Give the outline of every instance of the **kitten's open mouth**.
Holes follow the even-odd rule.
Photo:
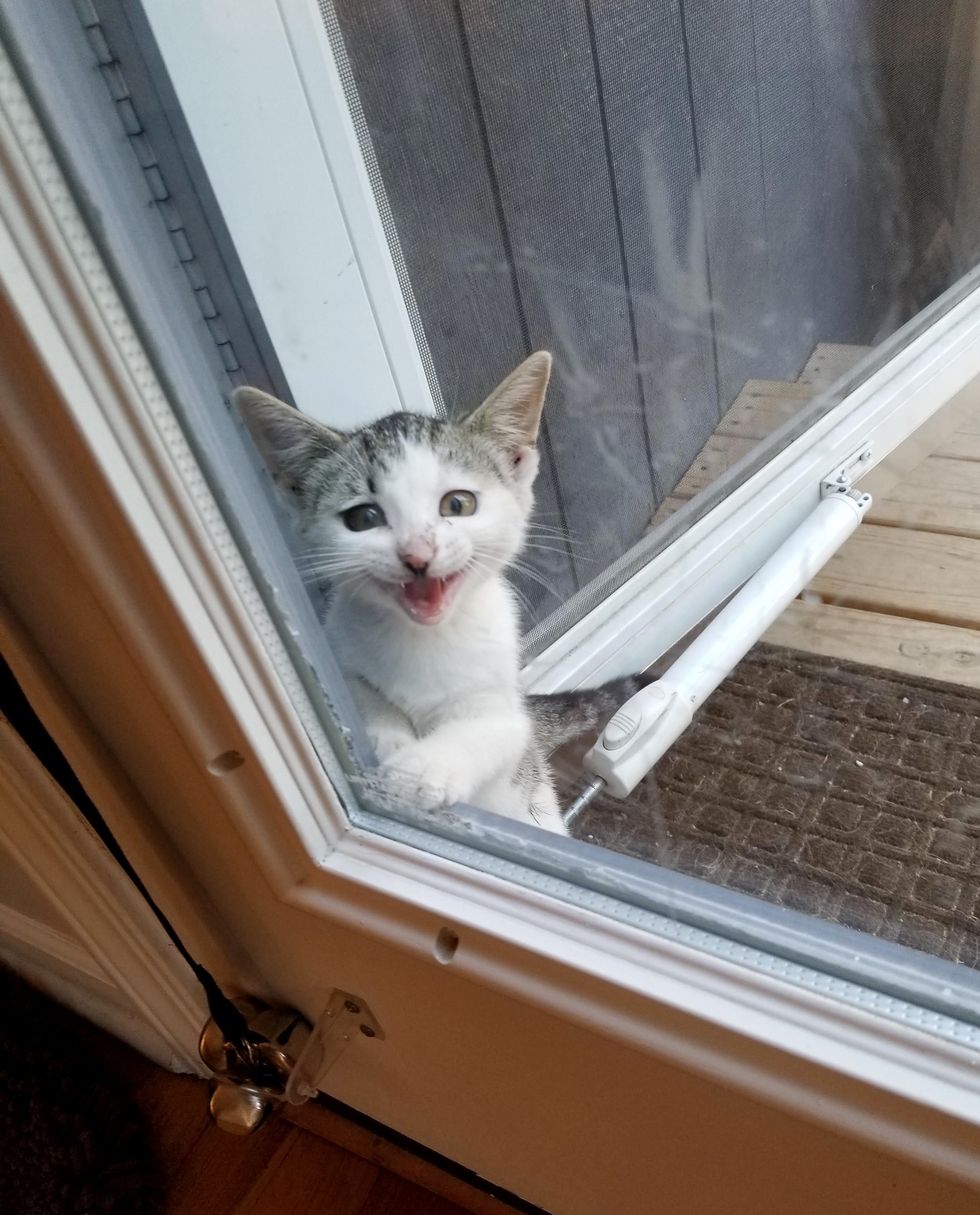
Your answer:
[[[397,598],[408,614],[418,623],[429,625],[438,623],[445,614],[453,599],[462,576],[461,570],[445,578],[420,577],[397,587]]]

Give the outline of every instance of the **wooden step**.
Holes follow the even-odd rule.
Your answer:
[[[811,583],[808,592],[826,603],[965,628],[980,628],[980,540],[865,522]]]
[[[955,434],[941,443],[936,449],[935,455],[962,461],[980,461],[980,415],[962,419]]]
[[[751,449],[798,413],[802,405],[823,388],[834,382],[867,353],[868,347],[826,343],[820,343],[815,347],[797,381],[749,380],[719,422],[714,432],[684,475],[654,514],[649,527],[656,526],[694,496],[728,470]]]
[[[726,471],[776,429],[793,416],[812,394],[810,389],[788,381],[749,380],[733,404],[720,421],[714,433],[669,496],[658,508],[651,522],[651,527],[655,526]]]
[[[972,630],[828,604],[796,600],[777,620],[763,639],[769,643],[837,659],[872,665],[904,674],[934,679],[967,687],[980,688],[980,634]]]
[[[797,379],[797,383],[809,387],[814,394],[829,387],[848,372],[871,350],[871,346],[828,343],[818,343]]]
[[[891,526],[980,539],[980,463],[973,463],[966,459],[955,459],[937,455],[928,457],[892,489],[887,496],[873,503],[866,521]]]
[[[750,380],[745,385],[716,428],[715,435],[724,435],[761,440],[798,413],[801,405],[812,397],[812,390],[806,386],[786,381]]]

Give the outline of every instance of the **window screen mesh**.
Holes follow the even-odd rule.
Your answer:
[[[794,379],[818,342],[874,346],[974,264],[979,223],[964,210],[962,185],[974,136],[969,123],[975,13],[958,0],[911,0],[899,5],[857,4],[834,0],[727,0],[723,5],[637,0],[614,4],[503,0],[438,0],[414,6],[391,0],[321,0],[326,26],[349,68],[348,84],[379,179],[418,330],[449,414],[473,406],[532,349],[550,348],[557,360],[546,416],[537,518],[542,529],[526,556],[532,572],[523,582],[536,649],[571,622],[563,607],[574,593],[577,616],[608,592],[607,570],[643,537],[658,506],[685,474],[748,379]]]

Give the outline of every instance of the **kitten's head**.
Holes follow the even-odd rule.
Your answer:
[[[255,388],[236,389],[234,400],[277,481],[291,494],[309,545],[314,572],[348,594],[406,615],[420,625],[435,625],[448,618],[465,589],[508,567],[523,543],[538,461],[536,442],[551,365],[549,353],[531,354],[473,413],[454,421],[398,412],[353,432],[339,432],[320,423]]]

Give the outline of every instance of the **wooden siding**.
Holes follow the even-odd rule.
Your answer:
[[[945,285],[946,263],[930,263],[923,253],[942,218],[944,173],[935,146],[954,0],[903,0],[902,5],[857,5],[848,0],[738,0],[701,6],[677,1],[567,4],[560,0],[436,0],[419,7],[390,0],[337,0],[338,17],[446,402],[452,410],[475,404],[529,349],[545,346],[557,354],[539,487],[541,522],[568,531],[575,544],[534,554],[554,593],[529,587],[539,612],[548,612],[639,538],[657,506],[669,495],[748,379],[794,377],[817,341],[866,344],[880,339]]]

